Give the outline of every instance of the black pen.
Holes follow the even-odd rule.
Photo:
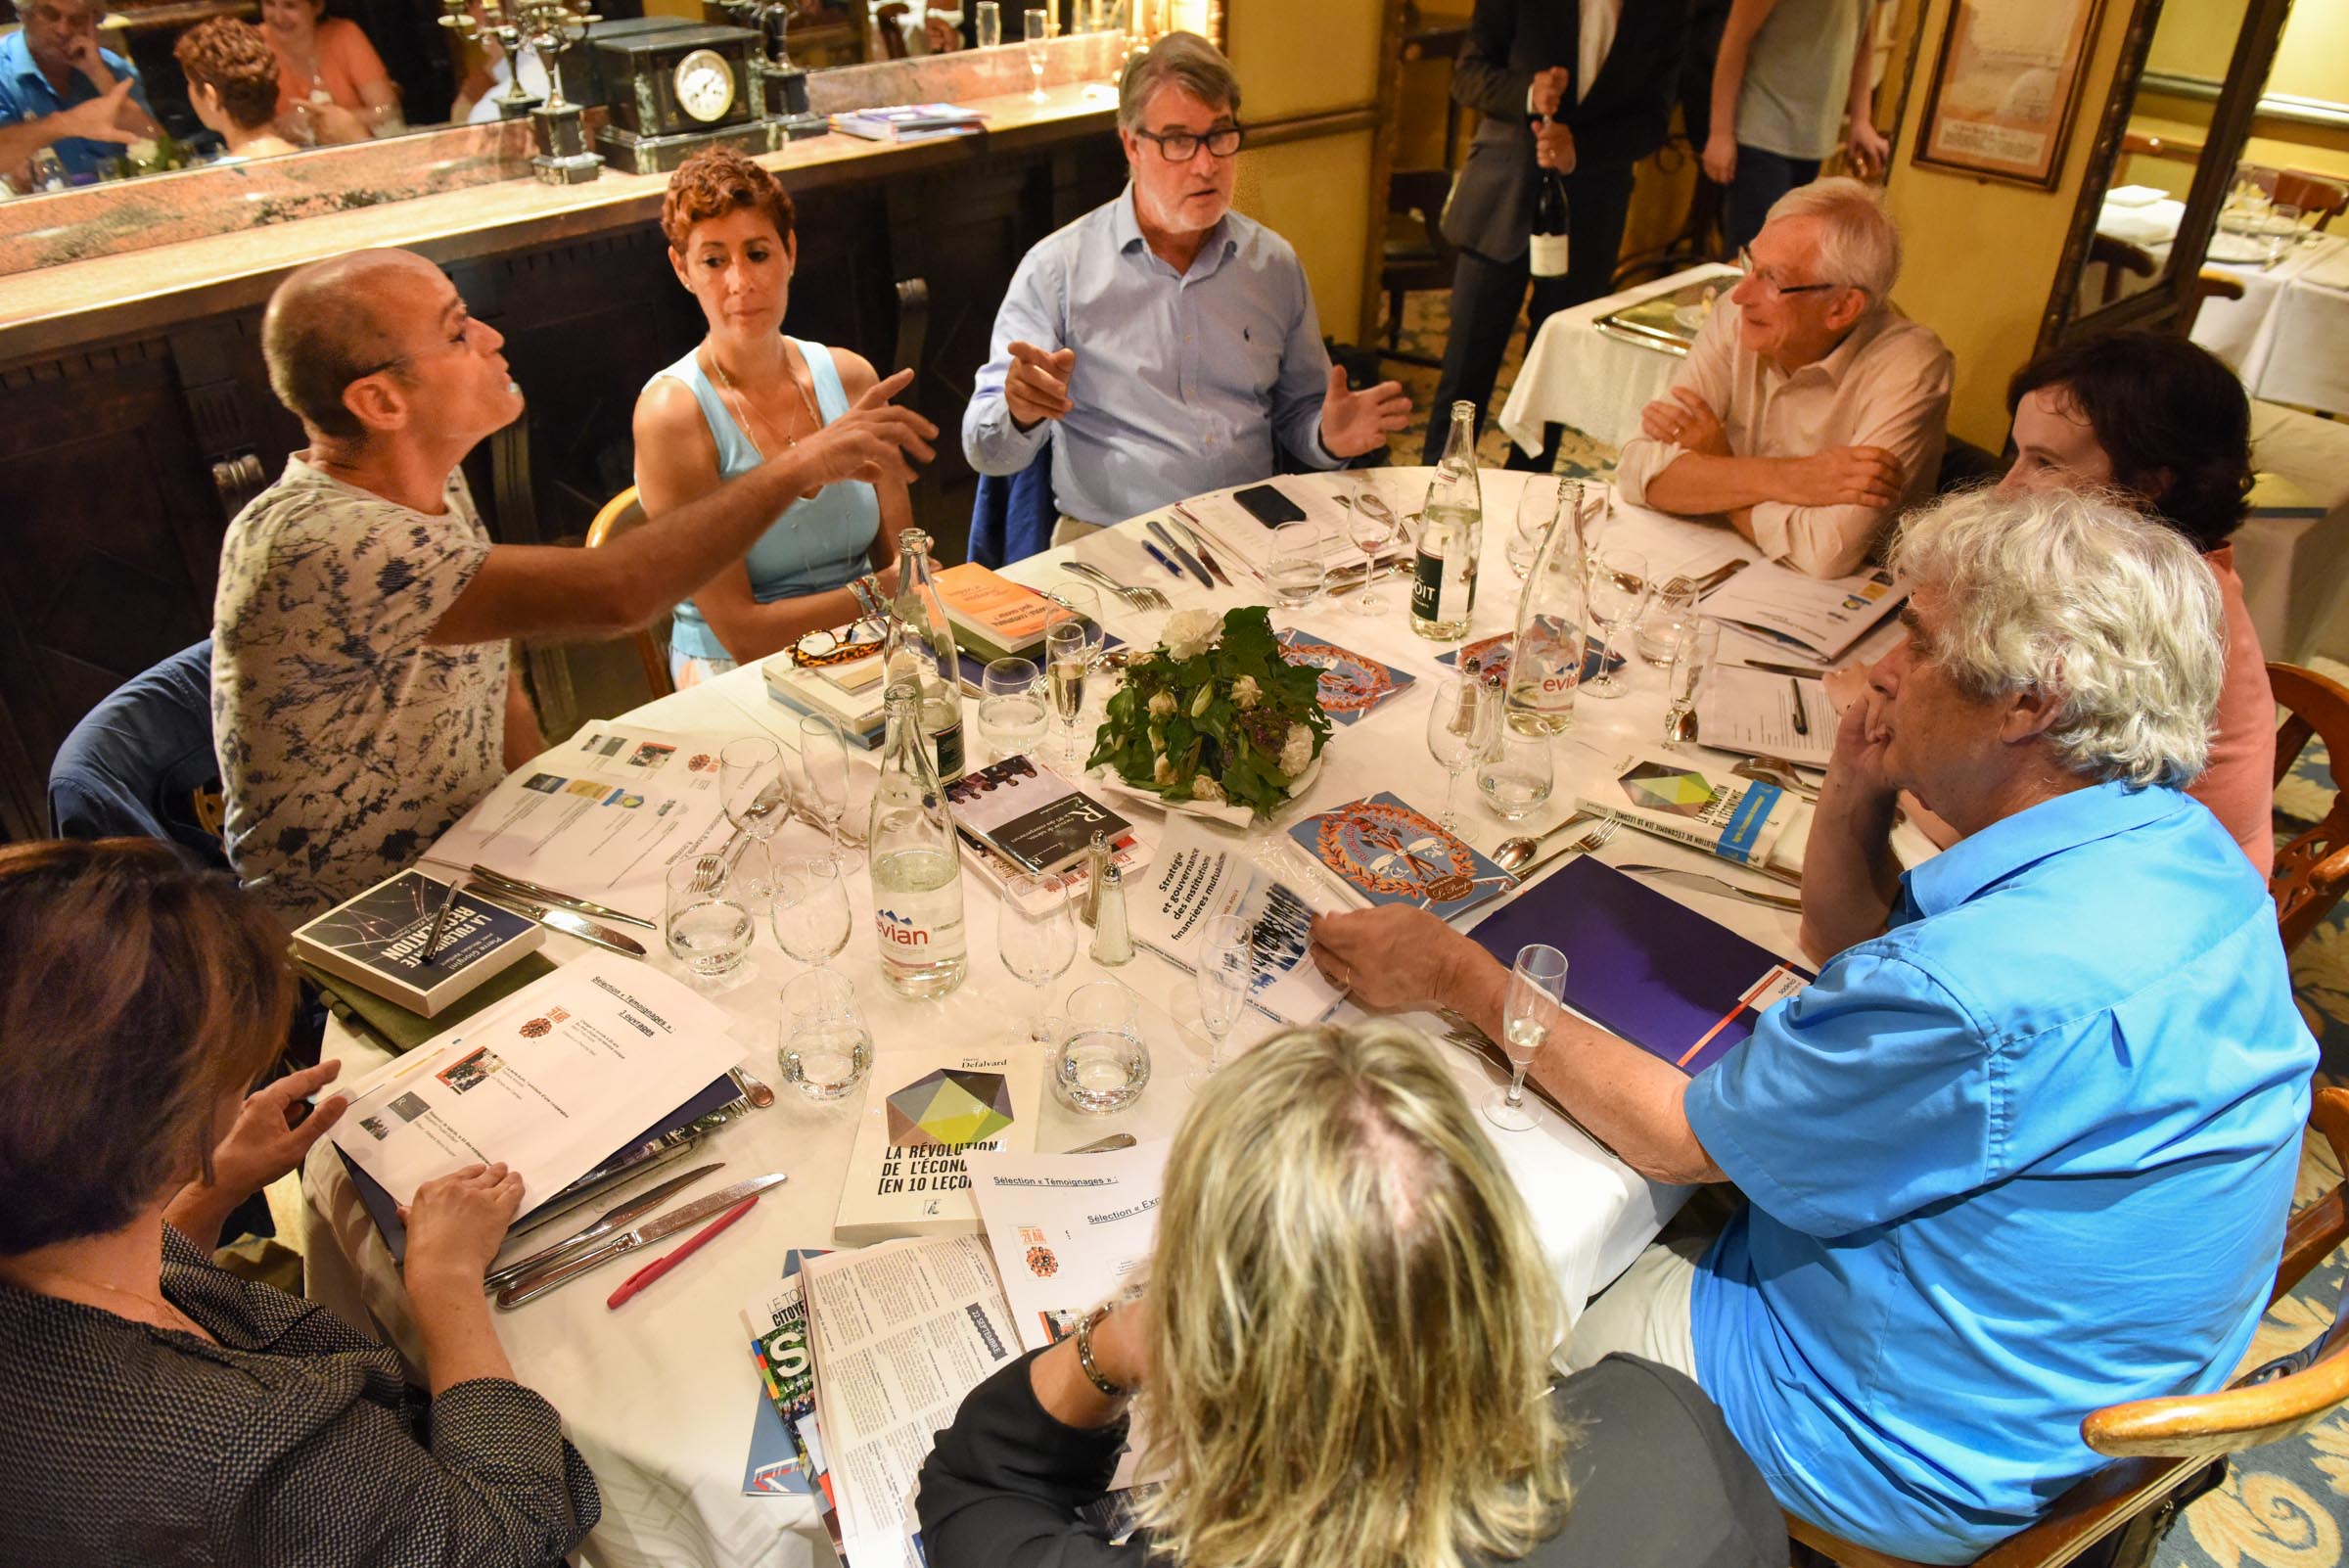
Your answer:
[[[1808,737],[1810,732],[1805,710],[1804,698],[1799,677],[1789,677],[1793,695],[1793,705],[1792,723],[1795,733]]]
[[[422,963],[431,963],[442,938],[444,930],[461,886],[465,879],[461,874],[452,878],[438,908],[418,961]]]

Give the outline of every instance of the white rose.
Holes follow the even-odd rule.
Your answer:
[[[1222,801],[1225,797],[1224,792],[1219,781],[1212,774],[1202,771],[1192,781],[1191,788],[1195,799],[1212,802]]]
[[[1154,719],[1161,719],[1174,713],[1177,707],[1177,701],[1172,693],[1160,692],[1150,698],[1148,708],[1149,716]]]
[[[1175,778],[1174,766],[1169,758],[1162,754],[1155,758],[1153,777],[1153,783],[1163,786],[1173,784]]]
[[[1236,679],[1232,688],[1232,696],[1236,706],[1243,711],[1254,708],[1262,699],[1261,687],[1252,675],[1243,674]]]
[[[1277,766],[1283,777],[1292,780],[1302,775],[1313,760],[1313,732],[1307,725],[1293,722],[1285,738]]]
[[[1161,641],[1170,657],[1177,661],[1187,660],[1214,647],[1221,637],[1221,620],[1214,611],[1192,608],[1171,616],[1163,627]]]

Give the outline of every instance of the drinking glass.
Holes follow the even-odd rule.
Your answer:
[[[1635,623],[1650,594],[1649,571],[1644,555],[1629,549],[1604,549],[1593,557],[1589,582],[1591,615],[1610,653],[1620,655],[1624,628]],[[1580,691],[1587,696],[1608,699],[1620,697],[1628,688],[1617,668],[1582,684]]]
[[[1149,1054],[1141,1036],[1136,994],[1116,981],[1098,981],[1080,986],[1070,996],[1057,1046],[1048,1064],[1054,1092],[1064,1105],[1082,1114],[1104,1115],[1127,1109],[1139,1098],[1152,1074]]]
[[[1669,591],[1658,589],[1640,615],[1634,639],[1638,656],[1649,665],[1667,666],[1673,658],[1684,627],[1699,617],[1697,589],[1683,584]]]
[[[1695,695],[1705,673],[1717,657],[1721,631],[1719,623],[1708,620],[1692,620],[1684,625],[1673,655],[1668,677],[1669,704],[1664,722],[1664,739],[1667,746],[1677,748],[1683,727],[1693,715]]]
[[[1046,10],[1038,8],[1024,10],[1024,42],[1034,83],[1033,89],[1029,96],[1031,102],[1040,104],[1048,101],[1042,82],[1047,59],[1046,42],[1049,36],[1049,16]]]
[[[1427,741],[1432,757],[1448,773],[1448,784],[1440,826],[1448,832],[1453,831],[1456,821],[1455,792],[1460,773],[1486,757],[1499,727],[1501,692],[1474,677],[1452,677],[1436,682],[1427,724]]]
[[[1563,482],[1553,475],[1530,475],[1521,490],[1515,512],[1514,530],[1504,552],[1504,561],[1514,576],[1521,579],[1529,574],[1548,530],[1557,519],[1566,494]]]
[[[1036,662],[1023,658],[1006,658],[990,662],[983,674],[979,717],[983,741],[989,752],[990,762],[1032,752],[1043,738],[1048,722],[1046,696],[1040,685],[1041,673]]]
[[[720,751],[720,798],[725,816],[741,834],[758,844],[763,844],[777,832],[792,812],[791,784],[780,745],[769,737],[749,737],[726,743]],[[727,880],[742,883],[740,891],[754,900],[763,899],[768,892],[754,867],[747,876],[738,872]]]
[[[1307,520],[1282,524],[1273,530],[1271,553],[1266,565],[1265,577],[1273,594],[1277,608],[1289,611],[1301,610],[1311,603],[1320,590],[1325,573],[1326,541],[1319,526]],[[1283,618],[1293,626],[1294,618]]]
[[[1495,1090],[1483,1105],[1488,1119],[1506,1131],[1526,1131],[1538,1125],[1524,1102],[1524,1078],[1547,1036],[1551,1011],[1561,1002],[1568,963],[1558,948],[1544,945],[1522,945],[1515,959],[1504,1003],[1502,1045],[1511,1065],[1512,1077],[1506,1091]]]
[[[769,914],[778,944],[789,956],[818,968],[823,967],[845,947],[851,933],[851,913],[840,866],[832,858],[815,857],[784,859],[775,866]]]
[[[976,26],[977,48],[994,48],[1001,44],[1001,11],[999,0],[976,0]]]
[[[666,937],[670,953],[695,977],[708,978],[725,975],[741,965],[751,948],[756,934],[751,913],[734,874],[724,869],[706,877],[699,868],[697,856],[682,856],[668,866],[666,881]]]
[[[1378,567],[1377,556],[1393,539],[1397,530],[1397,521],[1392,510],[1381,497],[1366,488],[1348,498],[1346,517],[1348,538],[1364,553],[1363,585],[1353,607],[1358,615],[1382,614],[1387,602],[1370,587]]]
[[[1044,989],[1066,972],[1074,960],[1077,945],[1066,881],[1056,877],[1014,876],[1006,881],[997,923],[999,955],[1006,970],[1027,985],[1036,988],[1035,1014],[1029,1034],[1033,1041],[1049,1044],[1051,1036],[1045,1015]]]
[[[872,1038],[856,1002],[854,987],[846,976],[821,967],[799,976],[781,988],[784,1019],[778,1055],[782,1076],[810,1100],[825,1101],[841,1098],[856,1088],[870,1069]]]
[[[1078,767],[1077,731],[1084,706],[1085,680],[1092,653],[1082,624],[1070,619],[1047,626],[1045,646],[1046,668],[1053,710],[1064,725],[1064,763],[1072,772]]]
[[[1196,1088],[1219,1069],[1223,1043],[1240,1017],[1253,991],[1260,969],[1253,922],[1227,914],[1205,922],[1195,954],[1193,975],[1202,1027],[1211,1039],[1210,1057],[1204,1071],[1189,1076],[1188,1082]]]
[[[807,809],[823,825],[830,843],[827,857],[842,873],[861,865],[861,855],[842,844],[839,827],[850,806],[852,771],[846,737],[840,725],[828,715],[808,715],[800,717],[800,757]]]
[[[1476,782],[1489,807],[1505,821],[1517,821],[1548,800],[1555,780],[1550,736],[1543,731],[1522,732],[1503,724],[1494,753],[1478,764]]]

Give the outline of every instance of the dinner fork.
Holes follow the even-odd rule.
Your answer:
[[[705,853],[696,859],[690,888],[694,894],[707,894],[714,891],[723,880],[748,841],[747,833],[738,828],[721,852]]]
[[[1087,562],[1062,562],[1063,570],[1113,591],[1132,610],[1143,612],[1158,612],[1172,609],[1171,600],[1161,591],[1152,587],[1128,585],[1112,577]]]

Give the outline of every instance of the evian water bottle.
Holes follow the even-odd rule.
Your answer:
[[[884,978],[898,993],[915,997],[942,996],[961,985],[967,966],[959,843],[921,720],[921,688],[911,680],[894,681],[887,693],[888,726],[886,748],[870,815],[868,850],[875,927]]]

